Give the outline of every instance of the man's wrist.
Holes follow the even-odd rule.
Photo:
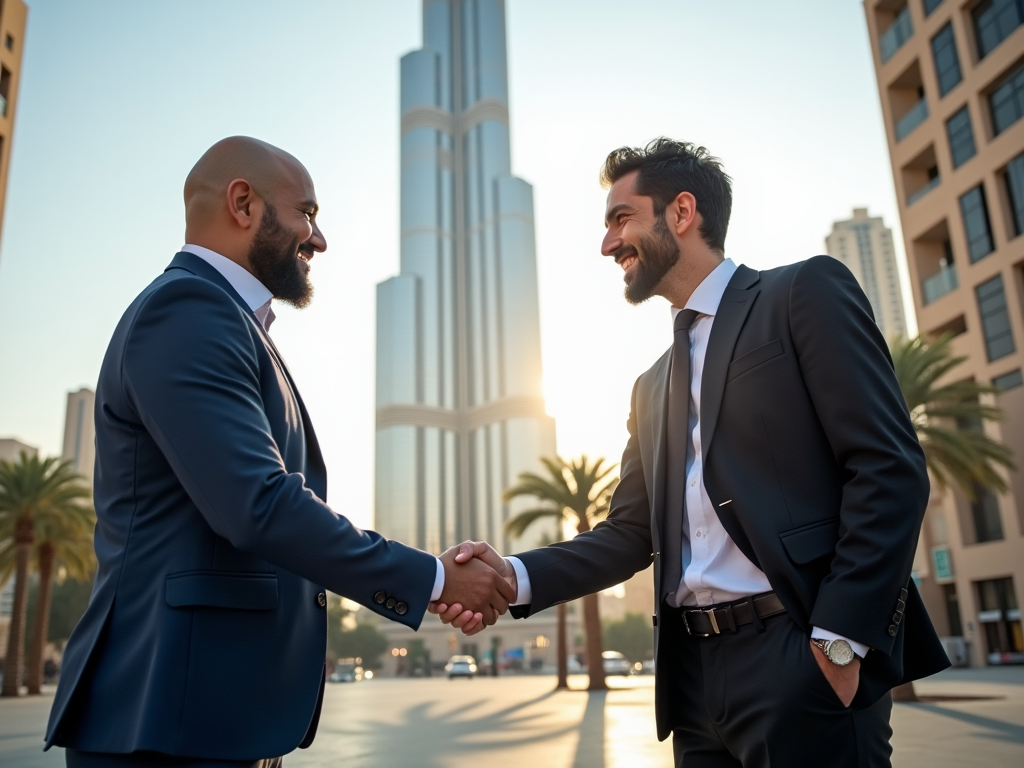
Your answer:
[[[517,595],[515,601],[510,605],[526,605],[532,602],[532,589],[527,569],[520,559],[514,556],[509,556],[504,560],[510,565],[514,575],[515,581],[513,584],[517,591]]]
[[[819,627],[812,627],[811,640],[824,640],[828,641],[843,640],[848,644],[858,658],[863,659],[870,649],[866,644],[853,641],[846,637]]]
[[[444,566],[440,558],[435,557],[436,563],[436,570],[434,583],[430,597],[430,602],[434,602],[439,599],[443,591],[445,580]]]

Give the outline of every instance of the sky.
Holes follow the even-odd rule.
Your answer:
[[[398,272],[399,58],[420,45],[420,0],[178,0],[172,4],[122,0],[31,0],[0,253],[0,437],[16,437],[54,455],[61,450],[66,392],[95,384],[110,334],[133,297],[160,273],[183,242],[182,181],[202,152],[221,137],[244,133],[277,144],[302,160],[315,181],[328,250],[313,261],[314,301],[305,311],[281,307],[273,331],[311,414],[329,470],[328,502],[359,525],[372,526],[373,490],[375,285]],[[893,227],[908,311],[912,315],[892,178],[863,11],[859,0],[729,0],[714,3],[682,0],[506,0],[513,172],[534,186],[545,394],[561,454],[620,457],[632,383],[671,343],[671,315],[661,298],[633,308],[622,299],[621,270],[600,253],[605,193],[597,182],[601,163],[611,149],[664,135],[705,145],[733,177],[734,205],[725,254],[737,262],[762,270],[819,255],[833,223],[863,206]]]

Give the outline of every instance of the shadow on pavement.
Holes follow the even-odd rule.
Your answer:
[[[981,715],[943,707],[928,703],[911,703],[906,705],[986,729],[989,733],[978,735],[1024,745],[1024,726],[1014,724]]]
[[[605,768],[605,707],[607,691],[594,691],[588,693],[588,701],[579,725],[579,741],[572,768]]]

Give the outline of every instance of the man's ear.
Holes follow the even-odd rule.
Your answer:
[[[249,229],[257,223],[256,218],[257,212],[254,205],[258,198],[252,186],[245,179],[235,179],[229,183],[226,192],[226,200],[229,214],[242,229]]]
[[[666,209],[669,228],[676,236],[681,237],[697,223],[697,206],[695,197],[689,192],[685,191],[679,193]]]

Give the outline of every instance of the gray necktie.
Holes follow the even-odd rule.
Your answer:
[[[682,574],[682,527],[684,515],[686,475],[686,458],[689,439],[690,365],[690,340],[689,331],[699,313],[694,310],[680,310],[675,318],[667,413],[666,507],[664,533],[663,590],[672,605]]]

